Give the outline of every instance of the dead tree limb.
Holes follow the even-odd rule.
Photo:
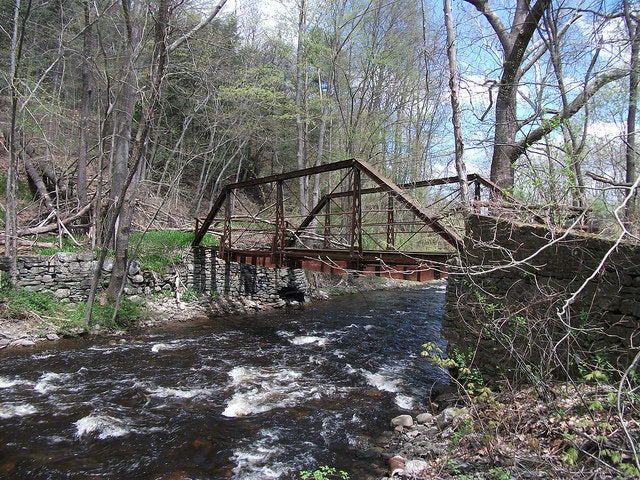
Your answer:
[[[59,223],[66,226],[68,224],[80,218],[84,215],[90,210],[92,205],[89,203],[76,213],[72,215],[65,218],[61,218],[55,217],[60,220],[47,225],[24,229],[19,230],[18,233],[19,236],[33,235],[51,232],[59,229]]]

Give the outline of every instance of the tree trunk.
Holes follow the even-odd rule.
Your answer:
[[[109,230],[103,240],[104,249],[113,242],[114,250],[114,264],[106,294],[109,299],[115,302],[119,297],[126,281],[126,267],[129,236],[131,227],[130,221],[133,213],[125,204],[126,186],[130,170],[130,149],[133,115],[137,99],[136,76],[136,64],[139,50],[140,38],[139,27],[140,17],[139,6],[131,0],[123,0],[122,9],[127,35],[122,64],[125,73],[118,90],[118,95],[115,101],[114,118],[114,136],[112,141],[111,174],[109,209],[105,225]],[[138,176],[133,175],[131,184],[136,180]]]
[[[84,11],[83,53],[81,71],[82,86],[81,97],[81,110],[79,126],[79,139],[77,173],[77,195],[80,205],[85,205],[87,202],[87,174],[88,154],[89,132],[88,121],[90,113],[91,95],[91,83],[89,63],[89,59],[92,50],[91,7],[91,3],[87,0],[83,1]]]
[[[11,109],[10,126],[8,134],[7,143],[9,158],[6,187],[5,238],[5,255],[11,259],[10,266],[10,277],[11,283],[15,283],[17,272],[17,213],[16,180],[18,168],[17,137],[18,98],[19,94],[16,82],[17,74],[21,53],[21,47],[24,34],[24,22],[22,30],[19,27],[21,0],[15,0],[13,15],[13,26],[10,47],[9,70],[9,87],[11,94]]]
[[[627,184],[633,185],[637,177],[636,129],[636,124],[639,78],[640,23],[632,16],[630,11],[629,0],[624,0],[624,10],[627,29],[631,44],[630,72],[629,85],[628,108],[627,120],[625,166],[625,180]],[[625,211],[625,221],[630,222],[637,221],[637,192],[631,192],[632,195],[627,204]]]
[[[468,212],[470,204],[466,165],[464,159],[464,146],[461,122],[461,113],[459,99],[459,86],[458,71],[455,41],[455,32],[453,26],[451,11],[451,0],[444,0],[444,14],[447,37],[447,52],[449,67],[449,85],[452,110],[455,147],[455,160],[456,170],[459,180],[461,201],[465,214]]]
[[[503,65],[496,103],[495,112],[495,121],[494,144],[490,179],[501,188],[510,189],[514,182],[514,163],[523,151],[516,143],[516,136],[519,129],[517,118],[517,91],[520,79],[522,62],[529,44],[545,11],[551,5],[551,0],[536,0],[534,5],[530,7],[530,0],[517,0],[515,12],[511,26],[507,28],[502,22],[499,16],[490,8],[488,0],[464,0],[476,7],[478,11],[484,15],[500,41],[503,53]]]
[[[304,102],[306,106],[306,99],[303,99],[306,90],[305,71],[304,45],[306,29],[306,7],[305,0],[300,0],[297,39],[296,62],[296,88],[295,95],[297,138],[297,163],[298,169],[302,169],[306,167],[306,131],[307,117],[302,110]],[[304,216],[308,213],[309,209],[308,181],[306,177],[299,177],[299,206],[300,214]]]

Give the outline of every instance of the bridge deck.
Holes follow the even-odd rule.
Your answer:
[[[203,223],[197,226],[193,246],[198,247],[208,231],[219,235],[218,257],[231,261],[272,266],[301,266],[305,268],[341,271],[358,271],[407,278],[408,273],[422,272],[420,279],[436,278],[446,273],[446,261],[463,249],[464,223],[459,197],[458,176],[397,184],[386,178],[367,162],[353,159],[228,185],[224,187]],[[478,205],[489,201],[491,196],[501,195],[499,189],[478,175],[470,175],[467,179]],[[319,185],[320,195],[315,204],[304,214],[300,214],[298,194],[301,182]]]
[[[276,258],[269,252],[258,250],[250,250],[234,249],[224,252],[222,258],[228,261],[275,268],[282,266],[339,274],[346,272],[350,272],[417,281],[422,282],[447,277],[447,262],[455,255],[453,251],[449,253],[439,252],[416,252],[364,251],[356,256],[344,250],[332,249],[316,249],[288,248],[283,253],[282,257]],[[210,247],[216,251],[217,247]]]

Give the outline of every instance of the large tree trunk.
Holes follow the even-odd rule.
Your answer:
[[[110,300],[117,301],[122,291],[126,278],[127,252],[133,212],[125,204],[126,189],[130,166],[130,149],[133,115],[138,95],[136,74],[137,70],[136,65],[140,45],[139,30],[140,14],[138,5],[131,0],[123,0],[122,7],[127,34],[127,40],[122,63],[125,74],[119,87],[114,110],[114,135],[112,143],[111,176],[109,207],[106,225],[111,231],[105,234],[104,243],[105,249],[112,241],[115,250],[114,255],[114,263],[108,287],[106,293]],[[138,178],[134,176],[131,182],[133,191],[137,190],[134,182]]]
[[[636,124],[639,78],[640,24],[630,11],[629,0],[624,0],[624,10],[627,29],[631,44],[630,72],[629,87],[626,141],[626,170],[625,180],[627,184],[633,185],[637,177],[636,129]],[[637,192],[631,192],[631,197],[628,202],[625,211],[625,219],[629,222],[637,221]]]
[[[550,6],[552,0],[536,0],[534,5],[530,7],[530,0],[518,0],[510,29],[504,25],[497,14],[490,8],[488,0],[465,0],[470,4],[474,5],[479,12],[483,14],[500,40],[503,53],[503,65],[495,109],[495,122],[494,145],[491,169],[491,180],[500,187],[508,189],[512,187],[514,182],[514,163],[523,151],[516,144],[516,137],[519,127],[517,120],[517,91],[520,79],[522,62],[527,49],[545,10]]]
[[[512,187],[514,183],[514,163],[521,153],[515,146],[515,142],[518,129],[516,113],[517,105],[517,86],[512,79],[505,79],[503,76],[496,101],[494,144],[490,175],[490,179],[498,186],[507,189]]]
[[[108,297],[117,303],[126,283],[128,264],[128,248],[142,161],[145,154],[145,147],[154,118],[155,106],[158,100],[168,54],[167,46],[171,0],[159,0],[157,13],[155,20],[154,52],[150,68],[149,100],[143,109],[142,116],[131,151],[129,163],[129,143],[122,145],[122,152],[127,152],[127,156],[118,160],[124,161],[127,168],[128,177],[125,173],[125,182],[119,195],[122,199],[121,207],[116,210],[118,226],[116,230],[114,264],[107,292]],[[125,108],[134,108],[137,97],[137,91],[133,89],[133,81],[127,82],[131,87],[129,102]],[[134,48],[130,50],[131,55],[130,60],[132,65],[136,58],[138,42],[130,42]],[[128,130],[130,135],[132,119],[127,113],[125,120],[129,121]]]

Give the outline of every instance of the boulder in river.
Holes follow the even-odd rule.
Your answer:
[[[414,423],[414,421],[411,415],[408,415],[404,414],[406,415],[401,415],[394,417],[391,421],[391,426],[398,427],[412,427]]]

